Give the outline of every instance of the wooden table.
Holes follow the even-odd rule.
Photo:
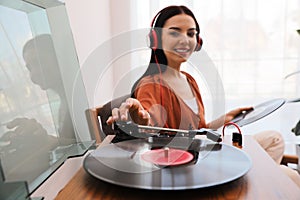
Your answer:
[[[287,200],[300,200],[300,189],[290,178],[283,173],[277,165],[251,136],[244,136],[244,137],[243,149],[251,157],[253,164],[249,172],[242,177],[234,181],[221,185],[206,188],[174,191],[167,191],[147,190],[127,188],[110,184],[97,179],[87,174],[83,168],[80,169],[63,190],[60,191],[56,198],[58,200],[73,199],[71,200],[96,199],[137,199],[135,200],[148,199],[200,199],[249,199],[254,200],[258,199]],[[101,145],[105,145],[111,141],[112,137],[108,136]],[[224,140],[225,143],[231,143],[231,137],[227,136]]]

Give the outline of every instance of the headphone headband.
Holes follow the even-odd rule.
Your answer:
[[[161,11],[157,13],[152,20],[151,24],[151,28],[154,28],[154,26],[156,22],[158,17],[161,13]]]

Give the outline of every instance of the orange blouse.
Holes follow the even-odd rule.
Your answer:
[[[197,84],[193,77],[187,73],[183,72],[185,74],[196,99],[198,107],[198,114],[194,113],[188,105],[178,96],[174,92],[163,79],[161,79],[159,74],[151,76],[147,76],[141,79],[135,91],[135,96],[141,103],[144,108],[150,113],[151,117],[151,125],[154,126],[187,130],[194,129],[205,128],[207,127],[204,116],[204,108],[203,103],[199,89]]]

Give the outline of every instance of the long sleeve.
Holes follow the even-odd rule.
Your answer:
[[[151,117],[151,124],[155,126],[165,127],[169,128],[190,129],[190,128],[195,129],[206,127],[206,123],[204,117],[204,110],[202,101],[200,93],[197,84],[191,76],[187,75],[188,80],[192,88],[198,104],[199,110],[198,114],[196,114],[191,110],[189,106],[184,103],[184,101],[173,92],[164,81],[160,80],[160,76],[158,75],[144,77],[142,80],[141,80],[135,92],[135,96],[141,103],[144,108],[150,113]]]

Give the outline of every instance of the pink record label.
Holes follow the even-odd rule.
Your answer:
[[[142,154],[141,157],[144,160],[151,163],[164,166],[172,166],[185,164],[193,160],[193,155],[187,151],[178,149],[168,148],[163,148],[161,149],[156,149],[148,151]]]

